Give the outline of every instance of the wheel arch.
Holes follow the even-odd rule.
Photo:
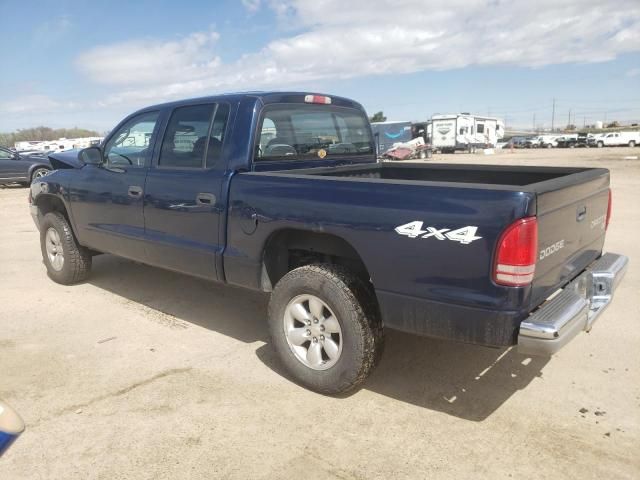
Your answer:
[[[73,232],[74,228],[66,206],[63,200],[59,197],[57,195],[45,193],[40,193],[34,200],[34,204],[38,209],[38,219],[40,223],[43,217],[48,213],[55,211],[61,213],[66,219]]]
[[[347,240],[334,234],[294,229],[281,229],[272,233],[267,239],[263,247],[262,258],[261,286],[263,291],[271,291],[274,285],[287,273],[295,268],[302,266],[320,262],[344,265],[353,271],[368,283],[373,283],[370,273],[365,263],[354,247]]]

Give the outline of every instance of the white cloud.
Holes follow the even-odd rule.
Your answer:
[[[184,38],[162,42],[152,39],[137,40],[96,47],[80,55],[76,61],[78,67],[98,83],[129,86],[134,85],[154,85],[201,78],[215,74],[221,62],[219,58],[212,53],[219,36],[216,32],[196,32]]]
[[[599,0],[586,0],[519,2],[464,0],[437,1],[433,0],[350,0],[290,0],[276,1],[242,0],[249,12],[269,7],[276,13],[283,31],[303,31],[271,42],[260,51],[247,54],[235,61],[223,64],[216,52],[216,33],[195,33],[183,39],[166,41],[148,39],[98,47],[80,56],[77,64],[96,81],[125,88],[105,100],[105,104],[162,100],[218,91],[260,88],[285,88],[323,79],[406,73],[428,70],[445,70],[477,65],[513,65],[533,68],[553,64],[609,61],[626,52],[640,51],[640,4],[635,0],[620,0],[614,9]]]

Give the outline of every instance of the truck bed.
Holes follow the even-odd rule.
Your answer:
[[[337,177],[385,180],[390,183],[405,182],[428,182],[433,185],[456,184],[478,187],[482,186],[504,190],[525,190],[531,192],[540,192],[565,187],[606,173],[606,169],[558,167],[534,167],[530,166],[461,164],[457,165],[445,164],[408,164],[400,165],[389,163],[376,164],[354,165],[335,168],[322,168],[298,170],[288,170],[286,174],[299,175],[315,175]]]
[[[367,164],[240,173],[231,180],[228,240],[235,248],[225,253],[226,280],[235,285],[260,284],[261,247],[274,232],[283,229],[310,230],[342,239],[352,246],[367,268],[377,293],[385,325],[402,330],[432,336],[493,345],[504,345],[514,342],[519,323],[556,290],[563,287],[602,254],[609,183],[608,169],[587,168],[432,164]],[[505,228],[518,218],[537,216],[540,257],[532,285],[525,287],[503,287],[491,281],[493,257],[498,239]],[[467,245],[439,238],[411,238],[396,233],[396,227],[419,221],[425,230],[475,228],[480,238]]]

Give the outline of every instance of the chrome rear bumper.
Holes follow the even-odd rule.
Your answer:
[[[518,338],[518,352],[531,355],[552,355],[558,351],[582,330],[589,331],[597,318],[611,302],[614,292],[627,269],[628,257],[612,253],[606,253],[599,258],[555,296],[551,298],[521,323]]]

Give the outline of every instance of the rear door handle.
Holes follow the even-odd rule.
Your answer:
[[[211,206],[215,204],[216,199],[215,195],[214,195],[210,193],[199,193],[196,197],[196,203],[200,205],[206,205]]]
[[[140,198],[142,194],[143,190],[142,187],[138,186],[129,186],[128,191],[128,195],[131,197],[136,198]]]

